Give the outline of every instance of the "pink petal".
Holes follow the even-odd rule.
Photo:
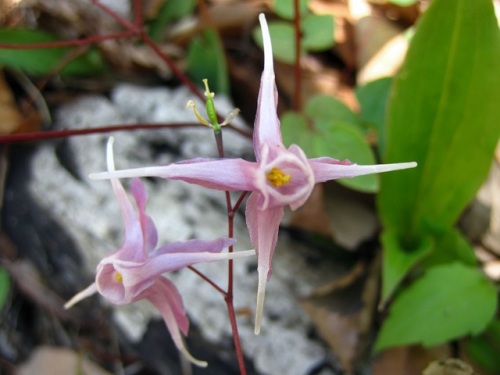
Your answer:
[[[264,210],[259,209],[258,202],[259,198],[258,193],[252,193],[247,201],[246,210],[246,222],[249,230],[251,242],[256,248],[258,260],[258,287],[256,311],[255,326],[255,333],[259,334],[261,325],[266,286],[267,282],[271,276],[272,270],[271,263],[278,237],[279,225],[284,215],[284,211],[283,207],[271,208]]]
[[[145,253],[145,257],[147,257],[150,251],[154,250],[158,241],[158,237],[157,230],[150,216],[147,215],[145,211],[148,197],[147,192],[143,184],[138,178],[134,178],[131,183],[131,191],[136,201],[137,207],[138,207],[140,223],[142,231],[143,239],[143,249]]]
[[[154,285],[146,291],[143,295],[146,299],[156,307],[162,316],[175,344],[180,352],[191,362],[202,367],[206,367],[208,363],[196,359],[189,353],[185,346],[181,335],[181,331],[187,333],[189,323],[185,315],[184,309],[180,295],[174,285],[169,281],[160,277],[156,281]]]
[[[120,257],[131,260],[138,260],[146,258],[142,250],[143,246],[143,241],[141,225],[132,205],[122,185],[118,179],[112,178],[111,182],[114,193],[120,205],[120,206],[125,228],[125,238],[123,244],[119,251],[121,253]],[[107,144],[107,161],[108,171],[112,172],[115,170],[113,154],[113,146],[114,138],[110,137]]]
[[[140,262],[129,261],[110,257],[104,258],[99,264],[97,268],[96,281],[97,289],[106,299],[115,304],[121,305],[133,303],[139,299],[142,293],[153,285],[156,279],[164,273],[176,270],[196,263],[205,262],[210,262],[222,260],[235,259],[240,257],[251,256],[256,253],[252,250],[229,253],[193,252],[182,253],[184,252],[159,254],[144,261]],[[221,251],[220,247],[217,251]]]
[[[92,283],[90,286],[78,293],[67,302],[65,303],[64,308],[67,309],[71,308],[73,306],[82,300],[96,293],[97,291],[96,283]]]
[[[264,69],[261,78],[261,83],[258,100],[258,105],[254,127],[254,148],[257,160],[260,160],[260,154],[263,144],[267,143],[272,148],[284,148],[280,128],[280,122],[277,115],[277,107],[278,97],[275,82],[275,78],[273,66],[273,57],[271,40],[266,20],[264,14],[259,14],[259,20],[261,25],[264,50]]]
[[[314,159],[308,160],[314,173],[316,183],[342,178],[347,178],[370,174],[399,170],[417,167],[417,163],[413,162],[389,164],[367,165],[361,165],[353,164],[348,161],[341,161],[326,157]]]
[[[170,243],[157,249],[151,253],[151,257],[163,254],[170,253],[182,253],[205,252],[220,252],[224,249],[235,244],[237,240],[230,238],[219,238],[211,241],[193,240],[182,241]]]
[[[180,180],[212,189],[234,191],[249,191],[254,189],[254,181],[257,168],[256,163],[246,161],[242,159],[215,159],[197,158],[165,166],[155,167],[148,167],[116,171],[91,174],[89,178],[94,179],[123,178],[140,177],[159,177],[174,180]]]

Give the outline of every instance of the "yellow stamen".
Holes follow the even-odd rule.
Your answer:
[[[195,115],[197,119],[202,125],[206,125],[207,126],[212,127],[212,124],[211,124],[201,116],[201,115],[198,111],[195,102],[192,100],[191,100],[186,104],[186,108],[192,108]]]
[[[115,281],[121,283],[123,282],[123,278],[121,274],[119,272],[115,272],[114,275]]]
[[[266,177],[270,182],[273,186],[279,187],[283,185],[285,185],[289,183],[291,179],[291,175],[287,174],[284,174],[280,169],[276,168],[272,168],[270,172],[266,174]]]

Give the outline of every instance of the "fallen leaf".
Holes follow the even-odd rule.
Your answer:
[[[421,375],[423,370],[432,360],[449,357],[450,353],[448,346],[444,345],[431,348],[424,348],[414,345],[416,346],[405,346],[388,349],[386,350],[372,362],[372,375],[386,375],[393,374],[416,375]]]
[[[428,367],[427,366],[421,375],[475,375],[472,367],[465,362],[459,359],[453,358],[448,358],[448,359],[436,361],[431,362]]]
[[[78,375],[112,375],[84,356],[84,354],[75,352],[69,349],[45,346],[42,346],[37,348],[27,362],[19,366],[18,371],[18,375]]]
[[[365,264],[359,263],[345,275],[319,289],[310,297],[303,301],[301,305],[313,321],[320,335],[332,349],[346,373],[351,374],[356,370],[356,365],[366,349],[366,342],[365,337],[372,327],[372,319],[375,308],[379,285],[380,261],[377,257],[366,271]]]
[[[10,88],[6,83],[4,75],[0,71],[0,117],[2,120],[0,123],[0,134],[10,134],[16,131],[20,127],[22,119],[21,115],[19,111],[16,106],[13,95]]]

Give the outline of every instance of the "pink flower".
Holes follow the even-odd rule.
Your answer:
[[[172,282],[162,276],[163,273],[173,271],[197,263],[232,259],[238,257],[252,255],[254,250],[229,253],[220,253],[223,249],[235,244],[235,239],[221,238],[211,241],[192,240],[172,243],[157,248],[157,230],[152,220],[145,212],[147,197],[146,189],[137,177],[132,181],[131,188],[138,210],[138,216],[118,179],[112,177],[111,182],[116,197],[120,204],[125,226],[125,239],[123,245],[115,252],[101,260],[97,267],[95,282],[68,301],[64,307],[69,308],[83,299],[97,292],[113,303],[119,305],[131,304],[139,300],[145,299],[152,303],[160,312],[177,347],[190,361],[200,366],[206,366],[206,362],[195,359],[184,346],[181,334],[187,335],[189,324],[180,294]],[[112,137],[108,143],[108,171],[114,171],[114,163],[112,153]]]
[[[256,335],[260,330],[266,285],[271,275],[271,261],[276,245],[279,227],[284,211],[284,206],[289,205],[293,211],[301,206],[309,197],[315,184],[330,180],[417,167],[415,162],[394,164],[362,166],[346,161],[341,161],[327,157],[308,159],[299,146],[293,145],[287,149],[283,144],[279,120],[277,116],[277,94],[273,66],[271,41],[265,17],[262,13],[259,17],[263,36],[265,60],[261,83],[253,140],[256,161],[252,162],[241,159],[210,159],[198,158],[165,166],[141,168],[117,171],[112,173],[97,173],[90,176],[94,179],[117,178],[144,176],[154,176],[196,184],[209,188],[230,191],[251,191],[246,207],[246,220],[252,243],[256,248],[258,259],[258,287],[255,326]]]

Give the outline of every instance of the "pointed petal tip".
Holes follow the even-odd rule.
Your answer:
[[[267,281],[267,277],[268,271],[264,272],[260,271],[259,274],[258,288],[257,297],[256,309],[255,314],[255,321],[254,334],[259,336],[262,322],[263,308],[264,303]]]
[[[200,360],[197,359],[190,354],[185,347],[181,347],[183,348],[179,348],[180,351],[185,358],[195,365],[199,367],[206,367],[208,366],[208,362]]]

